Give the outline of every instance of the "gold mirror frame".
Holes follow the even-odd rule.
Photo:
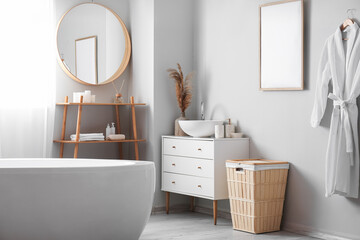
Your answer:
[[[104,85],[109,83],[113,81],[119,77],[125,70],[130,60],[131,52],[131,42],[129,34],[127,29],[124,23],[120,17],[111,9],[101,4],[97,3],[81,3],[71,8],[61,17],[57,26],[56,39],[56,45],[58,54],[57,55],[58,62],[63,71],[72,79],[80,83],[85,85],[96,86]],[[125,50],[123,58],[121,63],[119,67],[115,73],[109,78],[105,81],[101,83],[97,84],[91,84],[83,81],[72,74],[66,67],[63,63],[61,58],[60,53],[58,46],[58,35],[60,26],[65,16],[73,9],[79,6],[86,4],[94,4],[103,7],[111,12],[117,18],[121,25],[125,38]]]

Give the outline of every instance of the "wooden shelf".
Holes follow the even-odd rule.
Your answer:
[[[88,141],[81,141],[63,140],[53,140],[54,143],[67,143],[71,144],[84,143],[117,143],[134,142],[143,142],[147,140],[145,139],[126,139],[124,140],[106,140]]]
[[[74,158],[78,157],[79,144],[88,143],[118,143],[119,147],[119,152],[121,160],[123,158],[122,143],[130,142],[134,144],[135,158],[137,161],[139,158],[138,143],[146,141],[145,139],[138,139],[137,136],[136,122],[135,111],[135,106],[146,105],[145,103],[134,103],[134,96],[130,97],[130,103],[83,103],[83,96],[80,97],[80,103],[69,103],[67,95],[63,103],[56,103],[57,106],[64,106],[62,126],[61,139],[59,140],[53,140],[54,143],[60,143],[60,150],[59,157],[61,158],[63,157],[64,149],[65,144],[75,144],[74,151]],[[121,130],[120,127],[119,106],[131,106],[132,125],[133,135],[133,139],[115,140],[91,141],[79,141],[80,137],[80,131],[82,114],[82,110],[83,106],[114,106],[116,115],[116,133],[120,134]],[[67,115],[68,106],[77,106],[78,108],[76,130],[76,141],[69,140],[65,140],[65,135]]]
[[[77,106],[81,105],[86,106],[86,105],[91,106],[129,106],[136,105],[134,106],[145,105],[147,104],[143,103],[56,103],[56,105],[63,106]]]

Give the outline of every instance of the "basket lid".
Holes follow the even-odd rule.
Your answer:
[[[226,162],[238,163],[250,165],[263,165],[280,164],[288,164],[288,162],[282,161],[271,160],[261,159],[239,159],[235,160],[227,160]]]
[[[289,163],[284,161],[267,160],[263,159],[240,159],[236,160],[227,160],[226,163],[226,167],[233,168],[242,168],[250,170],[259,171],[259,170],[280,169],[288,169],[289,167]]]

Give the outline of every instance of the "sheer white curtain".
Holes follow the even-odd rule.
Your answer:
[[[0,25],[0,64],[0,157],[45,157],[51,154],[54,108],[54,89],[55,83],[54,56],[54,43],[55,39],[51,14],[51,0],[38,0],[34,1],[24,0],[6,1],[1,2]]]

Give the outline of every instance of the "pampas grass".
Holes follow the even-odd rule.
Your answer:
[[[169,77],[175,81],[176,94],[178,105],[182,113],[184,113],[191,103],[192,95],[192,89],[191,80],[193,76],[193,72],[189,73],[184,80],[184,76],[182,70],[182,69],[179,63],[177,63],[178,69],[175,69],[171,68],[167,70],[169,73]]]

